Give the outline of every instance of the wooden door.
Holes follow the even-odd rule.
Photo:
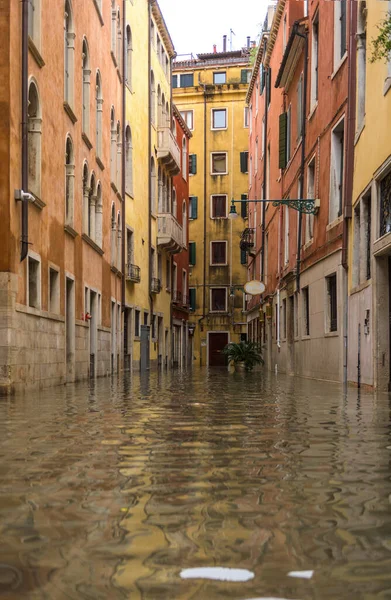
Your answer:
[[[227,358],[222,354],[222,350],[228,343],[228,333],[209,333],[209,351],[208,362],[209,366],[227,366]]]

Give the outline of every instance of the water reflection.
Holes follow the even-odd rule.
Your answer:
[[[389,396],[375,396],[350,390],[345,393],[337,385],[259,374],[228,374],[225,370],[195,371],[191,374],[172,374],[108,379],[73,387],[57,388],[0,402],[0,590],[8,600],[24,597],[34,599],[103,599],[128,598],[144,600],[236,599],[273,597],[298,599],[387,598],[391,597],[390,428]],[[181,570],[208,567],[245,569],[255,577],[243,582],[180,578]],[[291,577],[290,573],[315,571],[312,577]]]

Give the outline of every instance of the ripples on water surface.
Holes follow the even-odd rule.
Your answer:
[[[178,373],[131,380],[98,380],[92,387],[85,384],[0,401],[0,596],[10,600],[23,598],[56,600],[69,599],[104,600],[121,598],[153,600],[206,600],[274,597],[295,599],[391,599],[390,426],[390,401],[387,395],[358,394],[351,389],[346,397],[339,386],[284,377],[275,378],[256,373],[248,375],[196,370],[188,375]],[[244,583],[180,578],[181,569],[219,567],[249,570],[255,576]],[[290,571],[315,570],[311,579],[287,577]]]

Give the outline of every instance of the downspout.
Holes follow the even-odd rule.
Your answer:
[[[206,89],[206,85],[200,83],[200,75],[199,77],[199,85],[203,85],[204,93],[204,165],[204,179],[203,192],[204,196],[203,207],[203,237],[204,241],[203,256],[203,304],[202,317],[198,321],[199,325],[205,319],[206,313],[206,240],[207,226],[206,215],[207,205],[206,201],[207,183],[207,155],[206,157],[207,149],[207,112]],[[200,360],[202,364],[202,358],[200,353]]]
[[[22,191],[28,192],[28,0],[22,0],[22,78],[21,87],[22,131],[21,165]],[[22,262],[26,257],[28,253],[28,199],[22,199],[21,205],[21,250],[20,261]]]
[[[121,308],[123,314],[125,310],[125,280],[125,252],[126,216],[126,200],[125,195],[126,191],[125,187],[126,177],[126,125],[126,71],[125,69],[127,56],[125,39],[126,37],[126,0],[123,0],[123,49],[123,58],[122,62],[123,68],[122,95],[122,121],[123,125],[122,138],[122,175],[121,180],[122,210],[122,237],[121,260],[122,265],[121,296]]]
[[[152,142],[151,137],[151,124],[152,110],[151,87],[151,29],[150,25],[151,21],[151,0],[149,0],[148,5],[148,251],[149,255],[148,264],[148,292],[150,312],[150,327],[152,327],[153,313],[152,280],[151,282],[152,270],[152,254],[151,250],[152,234],[152,224],[151,220],[152,216],[152,200],[151,196],[152,192],[151,171]]]
[[[304,66],[303,89],[302,124],[301,162],[300,177],[301,182],[299,199],[302,200],[304,197],[304,177],[306,153],[306,124],[307,102],[308,70],[308,33],[302,34],[296,31],[296,35],[304,39]],[[300,280],[301,258],[301,250],[302,242],[301,244],[302,232],[302,212],[300,208],[299,213],[297,251],[296,282],[296,291],[300,294]]]
[[[265,98],[265,110],[264,108],[265,116],[264,136],[263,143],[264,152],[263,161],[263,182],[262,191],[263,199],[266,199],[266,189],[267,167],[267,137],[268,115],[268,102],[267,104],[268,93],[269,77],[266,77],[266,85],[264,90]],[[261,258],[261,275],[260,280],[266,284],[264,281],[265,250],[265,244],[266,226],[265,222],[266,218],[266,203],[262,203],[262,217],[261,240],[262,247]],[[266,41],[265,46],[264,53],[266,49]]]

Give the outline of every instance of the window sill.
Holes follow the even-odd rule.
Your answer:
[[[103,249],[94,242],[87,234],[83,233],[81,237],[87,243],[100,255],[102,256],[104,253]]]
[[[118,68],[118,64],[115,56],[112,50],[111,51],[111,57],[114,64],[115,68]]]
[[[93,0],[94,5],[96,9],[101,26],[105,25],[104,24],[103,18],[98,4],[97,1],[98,0]]]
[[[65,322],[65,318],[64,316],[49,312],[50,311],[45,311],[40,308],[31,307],[23,304],[16,303],[15,308],[16,311],[34,316],[40,317],[55,321],[61,322]]]
[[[41,54],[33,40],[29,35],[28,40],[28,47],[38,66],[41,68],[45,65],[45,62]]]
[[[391,87],[391,77],[387,77],[385,80],[383,90],[383,95],[385,96],[388,92]]]
[[[308,121],[310,121],[312,118],[318,106],[318,99],[315,104],[311,107],[310,112],[308,117]]]
[[[105,169],[104,165],[101,159],[97,156],[96,158],[96,162],[102,171]]]
[[[369,287],[372,283],[372,279],[369,279],[364,282],[358,285],[351,289],[350,294],[351,296],[360,292]]]
[[[302,341],[310,340],[311,338],[311,336],[309,335],[303,335],[301,338]]]
[[[122,75],[121,75],[119,67],[117,67],[117,75],[121,84],[122,84]]]
[[[365,127],[365,119],[364,117],[363,121],[360,126],[357,130],[355,134],[354,143],[355,146],[358,142]]]
[[[129,191],[125,190],[125,192],[126,196],[127,196],[133,200],[134,200],[134,194],[133,190],[131,191]]]
[[[92,148],[92,144],[87,135],[85,132],[82,132],[82,138],[86,145],[89,150],[93,149]]]
[[[68,115],[74,125],[77,121],[77,118],[71,107],[67,101],[64,101],[63,106],[65,111]]]
[[[208,266],[213,267],[227,267],[228,265],[228,263],[218,264],[214,264],[216,263],[212,264],[212,263]]]
[[[210,218],[213,220],[219,221],[223,220],[227,220],[228,217],[227,216],[217,217],[211,216]]]
[[[214,315],[228,315],[228,311],[224,310],[211,310],[210,309],[209,314]]]
[[[313,242],[313,238],[312,238],[307,242],[305,243],[303,247],[303,251],[305,251],[312,246]]]
[[[347,59],[348,54],[346,50],[343,56],[340,60],[339,62],[334,69],[334,70],[330,78],[331,80],[332,81],[338,73],[343,65]]]
[[[118,191],[118,190],[115,183],[113,182],[111,182],[111,187],[116,194]]]
[[[118,190],[116,194],[118,199],[122,202],[122,196],[120,192]]]
[[[327,232],[336,227],[343,221],[343,215],[340,215],[339,217],[334,220],[326,226],[326,232]]]
[[[76,238],[78,235],[78,233],[74,230],[72,226],[68,224],[67,223],[64,227],[64,231],[69,234],[72,238]]]
[[[329,338],[336,337],[340,336],[339,335],[338,331],[329,331],[324,333],[324,337]]]
[[[223,176],[228,175],[228,172],[223,172],[219,173],[211,172],[211,176]]]
[[[34,197],[35,201],[30,203],[34,205],[38,210],[42,210],[46,205],[46,203],[39,197],[35,194],[30,191],[28,192]]]

